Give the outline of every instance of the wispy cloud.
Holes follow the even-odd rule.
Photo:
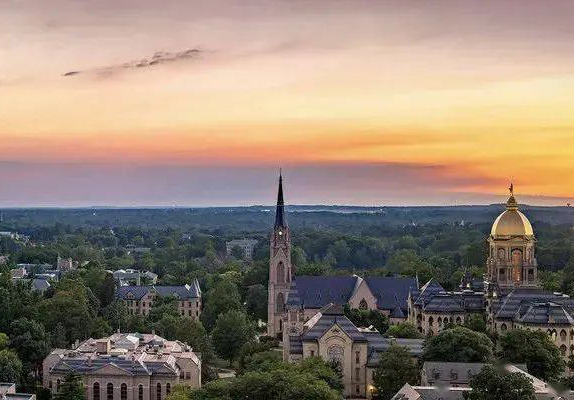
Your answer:
[[[187,61],[197,59],[203,51],[197,48],[193,48],[177,52],[172,52],[158,51],[151,57],[131,61],[120,64],[104,66],[80,70],[73,70],[63,73],[62,76],[67,77],[73,77],[82,74],[94,74],[101,77],[107,77],[123,71],[140,69],[143,68],[151,68],[162,64]]]

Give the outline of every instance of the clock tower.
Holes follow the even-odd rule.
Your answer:
[[[283,331],[283,324],[285,312],[285,306],[292,279],[291,250],[290,232],[286,221],[285,214],[282,181],[282,175],[280,174],[274,227],[270,240],[270,255],[269,274],[268,297],[268,335],[281,338]]]

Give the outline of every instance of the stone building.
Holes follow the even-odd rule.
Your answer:
[[[183,316],[188,316],[198,321],[201,311],[202,306],[201,299],[201,291],[198,280],[194,279],[193,283],[180,286],[161,286],[157,285],[135,286],[122,286],[117,289],[116,294],[116,298],[124,302],[128,309],[129,315],[148,315],[156,299],[160,297],[172,296],[177,299],[179,312]]]
[[[81,376],[85,387],[87,400],[163,400],[175,385],[186,385],[198,389],[201,385],[201,360],[188,345],[177,341],[169,341],[152,334],[126,334],[118,333],[103,339],[88,339],[73,350],[55,349],[43,361],[43,387],[49,389],[53,396],[57,394],[66,375],[72,372]]]
[[[227,256],[232,255],[232,252],[235,247],[242,249],[245,259],[250,260],[252,259],[254,249],[258,242],[256,239],[249,239],[246,238],[242,239],[236,239],[226,242],[226,252]]]
[[[8,383],[0,382],[0,400],[36,400],[36,394],[20,393],[16,392],[16,383]]]
[[[320,357],[326,361],[335,362],[339,365],[343,374],[344,393],[347,398],[371,398],[373,394],[373,374],[379,362],[380,353],[386,351],[394,344],[405,347],[409,350],[414,362],[422,354],[424,341],[420,339],[403,339],[385,338],[376,330],[356,327],[344,314],[342,306],[329,304],[318,312],[306,322],[297,321],[297,333],[285,337],[283,345],[284,349],[284,360],[294,362],[310,357]]]
[[[271,239],[269,277],[268,326],[268,334],[282,338],[285,323],[292,329],[293,318],[306,322],[325,306],[332,304],[361,309],[377,310],[386,316],[391,324],[407,321],[408,312],[408,298],[411,291],[418,292],[418,282],[416,278],[388,277],[330,276],[296,276],[290,257],[291,246],[290,231],[286,221],[282,180],[280,175],[275,221]]]

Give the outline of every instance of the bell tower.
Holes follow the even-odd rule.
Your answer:
[[[285,210],[283,193],[282,176],[280,172],[276,210],[275,221],[270,240],[270,255],[269,274],[268,297],[268,335],[281,338],[282,336],[286,302],[292,279],[291,250],[290,233],[285,216]]]

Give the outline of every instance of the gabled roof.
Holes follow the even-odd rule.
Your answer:
[[[439,282],[432,278],[420,289],[418,298],[414,301],[416,305],[422,305],[426,304],[427,300],[434,296],[434,295],[445,291],[443,287],[439,283]]]
[[[315,341],[319,339],[330,329],[335,325],[336,325],[354,341],[361,342],[365,342],[366,339],[356,326],[342,313],[342,307],[338,305],[330,305],[317,314],[318,318],[311,324],[307,325],[308,329],[301,337],[302,341]],[[315,317],[314,317],[307,322],[311,322]]]
[[[377,300],[377,309],[393,310],[397,306],[397,302],[403,312],[408,312],[408,297],[410,292],[417,292],[418,290],[416,278],[396,277],[384,277],[373,276],[367,277],[365,279],[371,291]]]
[[[342,305],[346,304],[350,298],[356,283],[357,276],[298,276],[294,278],[292,288],[296,289],[297,293],[289,296],[293,298],[288,299],[288,304],[293,305],[298,297],[298,304],[306,308],[321,308],[330,303]]]
[[[138,300],[142,298],[151,291],[157,292],[159,296],[175,296],[180,299],[190,299],[199,298],[201,295],[201,290],[196,278],[191,285],[171,286],[146,285],[144,286],[123,286],[118,288],[116,294],[117,298],[122,299],[133,299]],[[130,293],[132,297],[128,297]]]
[[[424,307],[425,312],[448,312],[453,313],[462,312],[465,310],[461,304],[453,295],[445,293],[440,293],[431,297],[428,302]]]
[[[549,325],[553,324],[566,325],[574,325],[574,320],[568,312],[561,306],[555,303],[549,302],[543,303],[531,303],[526,306],[528,307],[521,307],[517,313],[517,320],[522,323],[531,324]]]

